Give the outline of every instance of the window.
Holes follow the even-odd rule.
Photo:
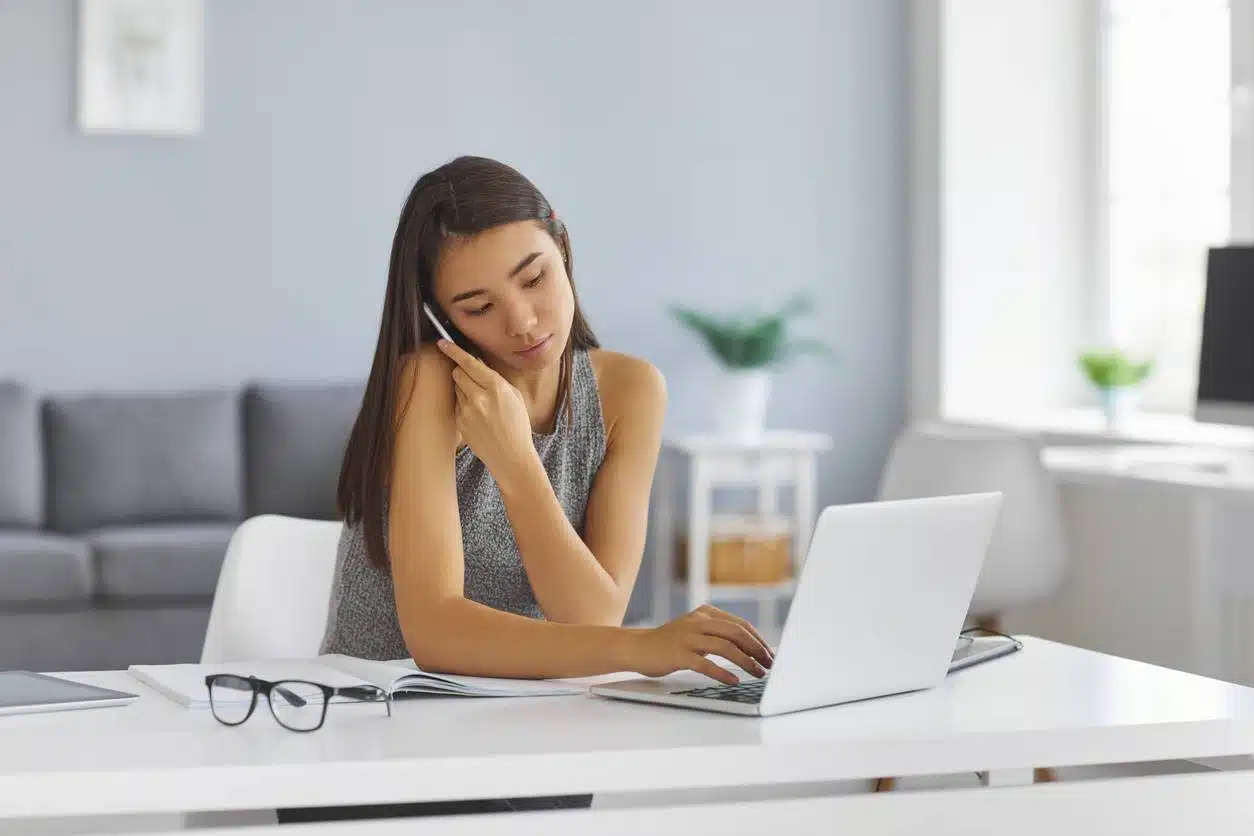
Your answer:
[[[1109,343],[1155,358],[1155,370],[1143,392],[1143,408],[1156,411],[1189,412],[1194,402],[1207,247],[1229,241],[1232,211],[1231,176],[1232,116],[1231,4],[1225,0],[1107,0],[1103,22],[1103,68],[1104,250],[1101,268],[1105,334]]]

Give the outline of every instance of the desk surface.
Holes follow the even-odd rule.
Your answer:
[[[262,705],[244,727],[226,728],[207,714],[183,709],[119,672],[66,674],[72,678],[140,692],[143,698],[125,707],[0,718],[0,817],[243,809],[398,801],[817,782],[872,777],[1254,754],[1254,690],[1027,637],[1021,653],[956,673],[930,691],[768,718],[746,718],[608,700],[587,695],[520,699],[420,698],[401,701],[391,719],[376,705],[334,705],[323,730],[306,735],[281,729]]]
[[[1214,493],[1229,498],[1254,498],[1254,453],[1210,447],[1132,445],[1050,446],[1043,451],[1042,459],[1048,469],[1064,482],[1096,485],[1131,484]]]

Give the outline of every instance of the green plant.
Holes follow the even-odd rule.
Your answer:
[[[696,311],[680,306],[670,306],[670,312],[678,321],[702,337],[708,348],[724,366],[734,369],[755,369],[777,366],[794,357],[804,354],[831,355],[830,348],[817,339],[789,337],[788,328],[790,321],[811,312],[813,307],[808,297],[799,294],[775,312],[765,314],[749,313],[731,317],[721,317]]]
[[[1135,361],[1119,350],[1086,351],[1079,356],[1080,367],[1091,383],[1100,389],[1108,389],[1138,385],[1149,375],[1153,365],[1153,360]]]

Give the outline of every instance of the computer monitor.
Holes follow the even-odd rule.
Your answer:
[[[1206,422],[1254,426],[1254,246],[1226,246],[1212,248],[1208,251],[1205,297],[1195,412],[1196,420]]]

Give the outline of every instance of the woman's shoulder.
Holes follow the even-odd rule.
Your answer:
[[[450,406],[452,397],[450,385],[452,361],[432,344],[422,344],[413,351],[402,355],[394,380],[398,418],[408,413],[410,403],[416,401],[425,409],[440,411]]]
[[[647,360],[623,353],[600,348],[588,350],[588,354],[603,398],[607,396],[665,396],[665,380],[661,372]]]
[[[607,432],[611,437],[619,420],[628,416],[646,418],[664,413],[667,401],[666,379],[653,364],[643,358],[604,349],[590,349],[588,354],[597,382]]]
[[[428,368],[433,374],[440,372],[449,374],[454,362],[435,345],[431,343],[421,344],[414,350],[402,355],[400,369],[402,378],[416,376]]]

